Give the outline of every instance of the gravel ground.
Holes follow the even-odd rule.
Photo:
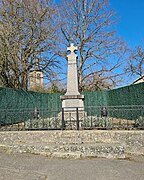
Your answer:
[[[7,154],[4,150],[0,149],[0,180],[144,180],[144,156],[136,157],[130,160],[125,160],[103,159],[98,158],[92,159],[71,160],[69,159],[50,159],[44,156],[29,154]]]

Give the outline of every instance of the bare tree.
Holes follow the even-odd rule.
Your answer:
[[[51,0],[1,0],[0,15],[0,74],[0,78],[4,85],[10,87],[23,88],[21,89],[27,90],[28,84],[28,75],[30,70],[34,67],[35,63],[35,59],[38,58],[41,70],[43,70],[49,79],[49,80],[56,77],[56,69],[60,63],[57,59],[57,52],[56,43],[57,39],[56,32],[58,27],[57,18],[57,12]]]
[[[142,77],[140,76],[144,75],[144,48],[140,46],[136,47],[133,51],[130,52],[130,56],[128,58],[127,65],[125,69],[126,73],[127,73],[132,76],[138,76]]]
[[[104,85],[106,81],[110,85],[109,87],[113,85],[117,82],[117,78],[122,72],[116,71],[120,66],[122,62],[121,61],[126,49],[124,42],[118,37],[116,33],[113,29],[116,19],[114,12],[110,10],[108,0],[73,0],[63,1],[60,14],[61,16],[62,26],[61,30],[63,35],[64,40],[63,42],[67,47],[72,42],[79,47],[78,62],[78,72],[79,86],[80,90],[83,90],[86,82],[90,82],[90,79],[96,80],[96,76],[99,82],[91,83],[91,86],[98,86],[99,83]]]

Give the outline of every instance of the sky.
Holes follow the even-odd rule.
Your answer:
[[[144,0],[109,0],[110,2],[110,8],[114,10],[115,11],[117,15],[119,20],[115,27],[119,36],[123,38],[124,42],[125,40],[129,47],[129,48],[134,49],[135,47],[140,45],[144,47]],[[126,82],[129,84],[130,84],[138,77],[136,76],[134,77],[125,77]],[[57,3],[61,2],[59,1],[61,0],[56,0]]]
[[[110,2],[111,8],[115,10],[119,18],[119,21],[116,27],[119,37],[120,36],[125,40],[130,48],[134,49],[135,47],[140,45],[144,47],[144,0],[110,0]],[[137,78],[139,77],[137,76],[127,76],[129,77],[125,77],[126,84],[124,85],[130,84]]]
[[[131,48],[133,48],[136,46],[140,45],[144,46],[144,0],[110,0],[110,2],[111,8],[115,10],[119,18],[119,22],[116,27],[119,35],[126,40],[126,41]]]
[[[119,19],[119,21],[117,25],[116,24],[116,29],[118,32],[119,36],[121,36],[127,42],[130,47],[130,48],[134,48],[136,46],[144,44],[144,0],[109,0],[111,8],[116,12]],[[61,1],[59,0],[54,0],[58,3]]]

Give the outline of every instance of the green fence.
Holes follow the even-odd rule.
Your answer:
[[[26,109],[29,109],[30,111],[29,113],[25,115],[25,121],[29,118],[31,111],[33,112],[35,108],[40,109],[46,109],[50,112],[54,111],[60,112],[61,110],[61,106],[60,93],[53,93],[55,94],[49,93],[27,92],[21,90],[6,88],[0,88],[0,112],[1,110],[0,119],[1,123],[5,121],[10,122],[10,121],[14,122],[18,122],[21,121],[21,117],[18,115],[18,111]],[[144,83],[140,83],[140,84],[133,85],[125,87],[107,91],[87,92],[83,92],[82,95],[83,93],[85,97],[84,104],[86,106],[117,106],[138,105],[144,105]],[[132,114],[130,110],[129,113],[118,113],[121,111],[113,111],[116,113],[108,114],[114,117],[121,118],[126,118],[128,119],[137,118],[140,113],[138,112],[140,111],[132,111],[136,113]],[[12,109],[12,111],[16,110],[15,117],[11,117],[10,109]],[[92,115],[96,115],[98,110],[94,110]],[[120,114],[126,114],[125,117],[121,117],[122,115]],[[49,114],[51,117],[50,113]]]
[[[140,116],[138,115],[143,115],[144,117],[143,110],[144,109],[138,109],[140,108],[135,109],[134,105],[144,105],[144,83],[140,83],[138,84],[132,85],[116,89],[107,91],[86,92],[82,93],[85,95],[85,100],[84,102],[85,106],[108,106],[106,107],[111,106],[109,107],[116,106],[112,108],[114,109],[112,110],[110,110],[109,116],[119,118],[132,119],[136,119]],[[91,115],[97,115],[99,116],[101,112],[100,111],[100,107],[98,112],[98,108],[93,108],[93,112],[91,109],[90,114]],[[86,110],[89,116],[89,112],[86,108]],[[129,107],[126,108],[126,106],[130,106]],[[116,108],[116,109],[113,108],[117,107]],[[108,110],[110,109],[108,108],[107,108]],[[128,111],[127,108],[129,109]]]
[[[113,106],[130,105],[144,105],[144,83],[140,83],[138,84],[137,84],[120,88],[112,90],[104,91],[89,92],[85,92],[81,93],[85,95],[85,100],[84,102],[85,106]]]
[[[43,109],[45,108],[50,110],[61,109],[60,93],[55,94],[49,93],[30,92],[26,92],[22,90],[13,89],[7,88],[0,88],[0,109],[26,109],[24,108],[32,109],[34,108]]]
[[[129,111],[125,110],[125,108],[123,107],[121,107],[121,110],[116,112],[115,110],[112,115],[112,116],[117,118],[128,119],[135,119],[139,118],[140,115],[144,117],[144,110],[140,108],[135,109],[133,105],[144,105],[144,83],[140,83],[140,84],[133,85],[117,89],[109,91],[108,104],[110,106],[128,106],[128,105],[132,107],[129,107]],[[131,112],[130,110],[131,108]]]
[[[63,94],[57,93],[48,93],[30,92],[26,92],[22,90],[13,89],[9,88],[2,88],[1,86],[0,91],[0,109],[14,109],[35,108],[46,108],[52,110],[57,110],[61,108],[61,103],[60,96]],[[81,93],[85,95],[84,105],[87,106],[110,106],[131,105],[144,105],[144,83],[140,83],[140,84],[133,85],[107,91],[86,92]]]
[[[0,88],[0,124],[8,124],[15,123],[28,120],[30,117],[34,116],[35,109],[39,110],[40,112],[40,109],[47,109],[47,111],[46,111],[42,114],[43,118],[47,117],[51,117],[54,112],[52,111],[56,110],[58,112],[57,113],[61,111],[61,105],[60,96],[61,94],[44,93],[34,92],[26,92],[22,90],[13,89],[7,88]],[[23,117],[21,117],[22,111],[23,111],[25,110],[27,111],[23,113]]]
[[[98,91],[94,92],[85,92],[81,93],[83,94],[85,98],[84,103],[85,106],[108,106],[108,95],[109,91]]]
[[[112,90],[111,89],[108,93],[108,104],[109,106],[126,105],[144,105],[144,83],[141,83],[133,85],[120,88]]]

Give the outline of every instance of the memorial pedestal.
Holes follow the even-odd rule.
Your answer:
[[[81,108],[80,109],[84,107],[84,101],[83,103],[84,97],[84,95],[65,95],[60,97],[62,101],[62,107],[64,108],[68,108],[66,109],[72,110],[74,106],[74,109],[77,107]]]
[[[71,45],[67,50],[71,52],[67,57],[68,61],[67,86],[67,91],[65,95],[60,97],[60,98],[62,101],[62,108],[64,109],[63,116],[64,120],[68,123],[71,121],[75,121],[79,119],[78,118],[82,117],[85,112],[84,111],[84,95],[80,95],[79,91],[78,90],[78,84],[77,67],[77,56],[75,53],[75,52],[77,49],[77,47],[73,47],[75,46],[72,44]]]

